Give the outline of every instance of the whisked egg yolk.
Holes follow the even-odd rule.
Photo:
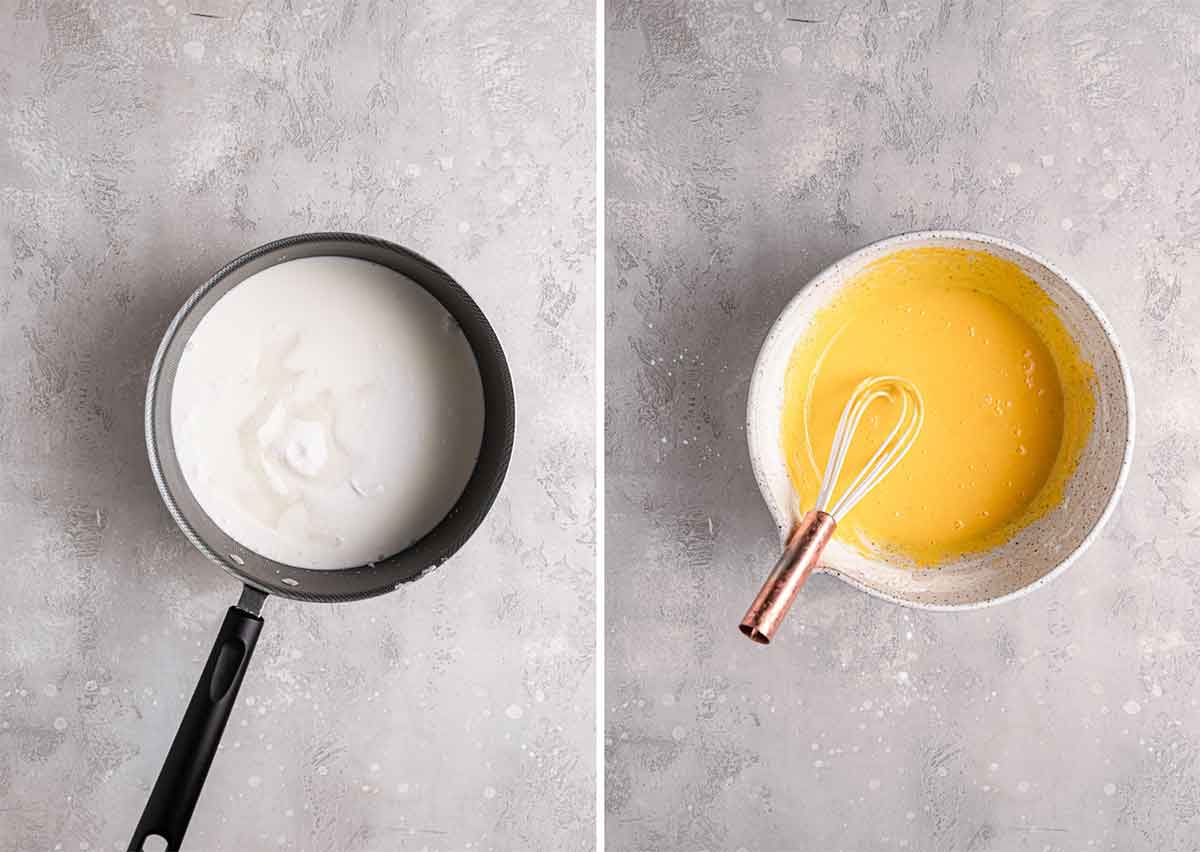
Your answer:
[[[983,252],[946,248],[915,248],[892,253],[864,269],[816,318],[794,350],[786,377],[783,441],[791,478],[803,508],[813,506],[842,408],[856,385],[870,375],[899,375],[915,383],[925,400],[925,423],[909,455],[839,524],[838,537],[862,549],[892,555],[917,566],[931,566],[996,546],[1058,504],[1090,433],[1094,409],[1093,374],[1044,291],[1015,264]],[[835,494],[842,491],[896,422],[898,406],[885,400],[873,403],[857,432]]]

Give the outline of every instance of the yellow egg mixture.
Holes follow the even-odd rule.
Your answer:
[[[915,382],[925,400],[925,423],[909,455],[840,523],[837,536],[867,552],[888,554],[916,566],[930,566],[996,546],[1056,506],[1089,438],[1095,405],[1094,372],[1061,322],[1049,297],[1017,265],[983,252],[946,248],[915,248],[895,252],[871,264],[819,313],[795,348],[787,371],[782,438],[790,475],[804,509],[813,506],[841,411],[858,382],[871,375],[898,375]],[[840,493],[897,421],[898,404],[884,400],[874,403],[859,426],[835,495]]]

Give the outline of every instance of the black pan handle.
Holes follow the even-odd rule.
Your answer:
[[[166,839],[168,852],[179,850],[264,622],[258,615],[235,606],[229,608],[203,671],[129,846],[129,852],[142,852],[147,838],[158,836]]]

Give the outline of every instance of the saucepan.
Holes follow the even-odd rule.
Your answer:
[[[1134,400],[1131,376],[1112,328],[1088,293],[1057,268],[1026,249],[996,237],[961,231],[921,231],[896,236],[871,244],[834,263],[801,288],[774,323],[759,353],[750,387],[746,430],[754,475],[785,547],[802,518],[788,474],[781,434],[786,372],[793,349],[819,311],[869,264],[897,250],[922,247],[943,247],[985,252],[1017,265],[1051,298],[1064,325],[1095,372],[1095,418],[1089,440],[1058,508],[1021,530],[1004,545],[931,569],[911,569],[869,556],[835,538],[829,542],[815,571],[832,575],[869,594],[901,605],[930,610],[968,610],[1012,600],[1059,577],[1093,542],[1114,509],[1130,468],[1134,436]]]
[[[149,837],[165,838],[168,851],[179,849],[263,625],[261,609],[269,594],[309,602],[348,602],[393,591],[441,565],[469,539],[493,504],[506,473],[514,440],[514,397],[510,371],[496,334],[475,302],[444,270],[413,252],[383,240],[349,233],[316,233],[282,239],[250,251],[222,268],[190,297],[168,328],[153,363],[146,399],[145,428],[150,465],[163,501],[182,532],[200,552],[242,584],[240,601],[229,608],[128,849],[141,850]],[[296,259],[325,256],[349,257],[376,263],[402,274],[432,295],[458,323],[476,359],[484,396],[484,429],[476,465],[458,501],[431,531],[404,550],[370,564],[338,570],[311,570],[279,563],[254,553],[229,536],[203,511],[187,485],[172,441],[171,400],[176,373],[190,335],[221,297],[250,276],[269,267]]]

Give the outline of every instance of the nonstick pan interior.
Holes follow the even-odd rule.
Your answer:
[[[232,261],[199,288],[181,309],[165,335],[154,362],[146,402],[146,433],[151,467],[165,503],[180,528],[199,550],[245,583],[263,592],[306,601],[348,601],[381,594],[416,578],[448,559],[474,532],[495,500],[509,463],[514,435],[514,399],[510,373],[496,334],[474,301],[446,272],[424,258],[395,244],[369,237],[344,233],[317,233],[286,238],[264,245]],[[447,516],[422,538],[408,548],[375,563],[334,571],[304,569],[269,560],[245,548],[221,530],[200,507],[187,485],[174,450],[170,418],[173,384],[186,342],[201,320],[225,293],[251,275],[281,262],[316,256],[352,257],[384,265],[408,277],[436,298],[460,326],[475,355],[484,392],[485,422],[478,460],[463,492]]]

